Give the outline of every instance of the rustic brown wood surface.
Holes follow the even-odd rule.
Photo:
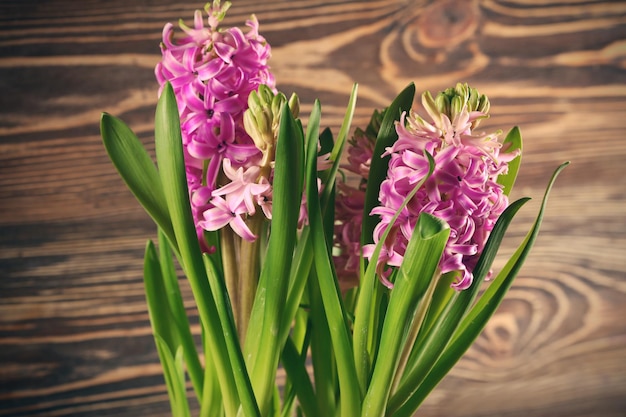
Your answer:
[[[549,175],[561,161],[572,160],[555,187],[537,244],[510,293],[481,338],[423,405],[419,416],[626,416],[626,138],[626,3],[617,1],[553,0],[418,1],[414,0],[257,2],[253,0],[235,0],[226,23],[239,25],[254,11],[261,22],[261,31],[273,46],[272,65],[281,90],[299,92],[305,115],[316,97],[323,101],[323,123],[337,129],[353,81],[361,85],[355,124],[364,126],[372,109],[384,106],[408,83],[415,80],[418,91],[437,91],[463,80],[491,97],[493,117],[483,126],[506,129],[519,123],[525,138],[524,162],[514,195],[534,197],[515,222],[502,252],[509,255],[530,226]],[[152,69],[160,57],[158,46],[164,23],[183,17],[188,23],[201,2],[161,0],[3,0],[0,4],[0,414],[10,416],[168,416],[169,407],[146,312],[141,275],[144,243],[155,236],[154,226],[124,186],[105,154],[99,135],[99,116],[103,110],[125,119],[151,150],[156,88]]]

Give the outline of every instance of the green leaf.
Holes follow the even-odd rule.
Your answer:
[[[213,289],[217,310],[224,334],[228,354],[233,371],[238,393],[245,416],[261,416],[254,394],[239,342],[237,336],[237,331],[234,320],[233,312],[225,282],[219,275],[219,272],[208,254],[204,254],[204,260],[210,284]]]
[[[414,313],[420,302],[426,302],[424,296],[432,281],[438,277],[438,264],[448,239],[450,232],[449,226],[443,221],[427,213],[422,213],[419,217],[415,229],[407,247],[403,262],[398,273],[391,295],[384,323],[377,357],[375,362],[371,380],[368,390],[363,402],[363,417],[370,416],[382,416],[386,406],[403,344],[403,340],[410,325]]]
[[[288,294],[284,312],[284,319],[281,324],[281,330],[279,333],[279,339],[281,344],[285,342],[288,336],[294,318],[299,307],[313,261],[313,254],[311,249],[310,230],[308,226],[305,226],[300,234],[300,238],[296,247],[290,273],[289,282]],[[306,152],[317,151],[317,143],[319,134],[321,114],[321,106],[319,100],[315,100],[307,125],[307,130],[305,136]],[[305,171],[305,175],[311,174]]]
[[[492,264],[505,233],[510,223],[518,211],[528,199],[521,199],[511,204],[499,217],[491,233],[474,270],[474,282],[470,288],[461,292],[457,292],[443,305],[433,306],[440,312],[432,312],[437,315],[431,321],[419,335],[416,344],[413,348],[408,361],[408,365],[398,387],[393,394],[388,405],[388,412],[394,413],[409,396],[417,389],[444,349],[458,325],[480,289],[482,283]]]
[[[187,186],[179,118],[175,95],[171,86],[167,82],[158,102],[155,117],[155,136],[157,160],[164,193],[180,253],[179,261],[189,281],[198,309],[201,322],[207,332],[207,342],[210,346],[219,380],[227,416],[234,416],[239,406],[236,386],[226,347],[226,342],[208,280],[192,217]]]
[[[309,321],[310,325],[309,335],[311,340],[310,347],[310,355],[313,368],[313,378],[315,385],[315,390],[320,416],[332,416],[337,414],[337,369],[335,357],[333,353],[333,348],[329,325],[327,319],[319,286],[319,280],[314,269],[308,282]]]
[[[155,334],[155,340],[160,359],[163,365],[164,373],[164,377],[168,391],[173,417],[190,417],[189,405],[187,400],[183,364],[182,346],[176,350],[176,357],[173,357],[170,349],[167,343],[159,336]]]
[[[546,189],[539,212],[533,226],[522,243],[482,296],[477,303],[463,320],[454,336],[453,343],[457,340],[469,346],[482,330],[499,305],[526,259],[538,235],[542,221],[549,194],[556,179],[559,174],[570,162],[566,162],[559,166],[553,174]]]
[[[341,158],[353,117],[356,105],[358,85],[354,84],[339,133],[334,144],[330,159],[333,163],[332,167],[327,170],[321,175],[322,181],[325,185],[320,198],[320,203],[323,215],[329,206],[330,194],[334,191],[335,183],[335,179],[341,162]],[[316,144],[315,153],[317,153],[317,135],[316,138]],[[315,172],[317,177],[317,169]],[[334,205],[332,208],[334,212]]]
[[[346,316],[343,307],[337,279],[332,262],[331,255],[328,249],[317,186],[317,144],[311,140],[307,145],[307,182],[306,186],[309,221],[314,254],[314,263],[325,313],[330,332],[332,345],[336,358],[341,398],[341,416],[346,417],[358,415],[361,404],[361,396],[356,377],[356,371],[352,354],[352,349]]]
[[[287,377],[284,386],[283,404],[280,417],[289,417],[294,416],[294,412],[297,407],[296,399],[297,395],[309,397],[299,402],[315,402],[315,392],[311,398],[311,393],[303,391],[301,389],[307,389],[304,384],[311,386],[311,382],[309,374],[306,368],[310,343],[310,323],[308,320],[308,312],[302,309],[297,312],[289,339],[283,345],[287,343],[291,344],[294,350],[293,354],[286,354],[284,347],[281,356],[281,360],[287,373]],[[285,363],[291,361],[297,354],[299,359],[296,365],[297,369],[293,372],[288,369],[291,365]],[[306,379],[301,382],[293,383],[300,378]],[[311,411],[317,413],[317,407]],[[321,415],[318,413],[310,416]]]
[[[157,254],[155,247],[152,241],[148,241],[145,251],[144,260],[144,285],[150,320],[154,334],[159,336],[168,347],[170,351],[175,351],[180,343],[177,328],[175,324],[175,319],[169,306],[168,296]]]
[[[375,227],[379,220],[376,216],[370,216],[371,210],[378,205],[378,196],[381,184],[386,177],[388,164],[390,159],[389,155],[383,158],[380,156],[385,152],[386,148],[392,146],[398,138],[395,128],[395,122],[399,120],[402,112],[410,110],[415,94],[415,87],[412,82],[398,95],[386,110],[377,138],[371,162],[367,185],[365,202],[363,214],[363,218],[361,242],[362,246],[373,242],[373,232]]]
[[[395,122],[399,120],[402,112],[408,111],[411,107],[415,93],[415,87],[412,82],[399,94],[385,111],[378,134],[373,154],[368,179],[362,221],[361,247],[373,242],[373,232],[376,225],[380,220],[378,216],[370,216],[371,210],[378,205],[378,196],[381,184],[386,177],[390,157],[380,157],[398,138],[395,128]],[[384,290],[381,285],[377,285],[373,268],[365,268],[365,275],[361,277],[360,290],[355,311],[354,354],[358,375],[358,379],[361,390],[365,390],[369,379],[370,371],[369,366],[375,345],[370,347],[370,342],[375,342],[374,313],[380,311],[380,303],[384,298],[380,292]],[[372,259],[377,259],[377,253]],[[367,264],[366,260],[362,261]]]
[[[126,124],[119,119],[104,112],[101,117],[100,128],[104,146],[113,164],[126,184],[142,206],[169,239],[174,251],[178,251],[177,244],[169,216],[169,212],[163,191],[160,177],[154,164],[141,142]]]
[[[498,177],[497,182],[503,186],[503,191],[505,195],[509,195],[513,187],[521,164],[522,154],[522,139],[520,129],[516,126],[509,131],[503,143],[503,153],[511,153],[519,150],[520,154],[514,159],[508,163],[508,170],[507,174],[501,175]]]
[[[331,152],[332,167],[324,173],[325,180],[328,184],[321,199],[326,222],[330,223],[330,216],[334,213],[334,201],[332,197],[336,176],[341,160],[341,156],[355,109],[358,86],[354,84],[337,141],[333,144],[332,134],[329,129],[324,129],[320,135],[321,106],[319,100],[315,101],[309,118],[305,140],[307,156],[311,153],[318,154],[317,145],[319,139],[321,146],[321,153]],[[295,254],[290,275],[290,281],[289,293],[285,310],[285,319],[281,327],[279,340],[285,341],[289,332],[290,325],[300,303],[310,269],[313,263],[313,253],[311,249],[310,229],[307,225],[302,230]],[[304,175],[314,175],[317,182],[317,170],[313,172],[306,171]],[[311,178],[306,177],[306,184],[310,183]],[[329,212],[328,208],[333,208]]]
[[[360,288],[355,315],[354,332],[354,357],[357,368],[358,380],[362,390],[366,388],[369,382],[371,356],[375,355],[378,349],[377,328],[375,324],[378,315],[382,315],[380,302],[383,298],[381,292],[376,290],[377,281],[375,269],[383,245],[393,227],[387,227],[383,233],[371,256],[371,260],[361,278]],[[422,180],[418,182],[404,200],[392,218],[389,224],[394,225],[400,214],[409,202],[432,174],[434,170],[434,159],[429,153],[425,152],[429,165],[429,170]]]
[[[302,130],[285,103],[281,113],[276,151],[273,191],[272,224],[265,260],[260,276],[256,296],[252,310],[250,323],[255,323],[250,326],[246,337],[244,350],[246,362],[251,370],[251,379],[261,412],[264,416],[270,406],[275,373],[282,348],[278,336],[281,326],[288,290],[291,265],[297,238],[296,233],[301,201],[302,189],[304,181],[304,140]]]
[[[305,366],[305,361],[306,357],[303,358],[291,339],[288,339],[284,346],[282,354],[282,363],[287,374],[297,395],[299,403],[304,413],[307,417],[318,417],[323,415],[319,410],[316,400],[316,395],[313,389],[309,375]]]
[[[225,416],[223,403],[224,403],[221,391],[220,383],[216,369],[216,365],[214,361],[209,359],[213,356],[211,353],[211,346],[206,335],[206,330],[203,328],[201,332],[202,345],[206,356],[204,372],[204,385],[203,400],[200,406],[199,417],[204,417]]]
[[[171,250],[166,237],[162,230],[159,227],[158,231],[159,253],[159,259],[163,282],[162,291],[164,291],[167,299],[167,304],[161,299],[155,307],[165,311],[168,307],[177,330],[178,338],[183,348],[184,354],[187,364],[187,369],[199,402],[201,405],[202,401],[204,378],[204,371],[197,352],[191,331],[188,318],[178,283],[178,279],[172,257]]]
[[[394,417],[410,417],[428,394],[450,370],[471,345],[478,336],[498,307],[522,266],[532,247],[538,235],[550,191],[558,175],[570,162],[565,162],[558,167],[553,174],[546,189],[538,215],[532,227],[524,240],[476,304],[464,318],[456,330],[451,340],[428,374],[423,382],[401,407],[393,413]]]

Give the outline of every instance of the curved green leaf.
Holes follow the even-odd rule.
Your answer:
[[[330,332],[332,347],[337,359],[337,368],[341,398],[341,413],[343,417],[357,416],[361,407],[361,394],[358,384],[353,383],[357,380],[352,351],[351,340],[346,317],[330,252],[327,245],[317,185],[317,144],[312,141],[307,144],[307,181],[306,188],[310,230],[314,255],[313,260],[325,313]]]
[[[202,365],[200,361],[191,331],[187,314],[181,293],[171,251],[166,237],[159,227],[158,234],[160,274],[144,274],[145,284],[147,295],[151,286],[158,285],[158,290],[163,292],[161,298],[151,303],[151,308],[159,310],[163,312],[167,311],[171,312],[171,324],[175,324],[178,340],[183,349],[188,372],[199,402],[202,403],[204,378]],[[162,278],[162,283],[155,282]]]
[[[513,187],[521,164],[522,154],[522,139],[519,127],[515,126],[509,132],[503,142],[503,149],[502,153],[511,153],[519,150],[520,154],[514,159],[508,163],[508,170],[507,174],[498,176],[497,182],[503,186],[503,191],[505,195],[509,195]]]
[[[395,128],[395,122],[399,120],[402,112],[410,110],[415,94],[415,85],[411,82],[394,100],[385,112],[381,126],[379,130],[371,162],[367,185],[363,216],[361,243],[362,246],[373,242],[373,232],[375,227],[379,220],[376,216],[370,216],[371,210],[378,205],[378,196],[381,184],[386,177],[390,157],[381,157],[387,147],[392,146],[398,137]]]
[[[153,162],[141,142],[128,126],[122,120],[104,112],[101,116],[100,129],[104,146],[113,164],[122,178],[141,205],[163,231],[168,238],[175,252],[179,251],[174,234],[159,174]]]
[[[550,191],[558,175],[570,162],[565,162],[558,167],[553,174],[546,189],[538,215],[532,227],[524,240],[502,270],[493,281],[477,303],[463,319],[443,353],[437,360],[423,382],[400,408],[396,412],[390,411],[394,417],[410,417],[432,389],[438,384],[471,345],[478,336],[498,307],[522,266],[532,247],[538,235]]]
[[[172,87],[167,82],[158,102],[155,117],[155,137],[157,161],[163,189],[180,254],[179,261],[189,281],[202,323],[207,332],[207,342],[210,346],[221,387],[227,416],[235,416],[239,406],[236,385],[230,363],[223,332],[207,276],[191,212],[186,177],[179,117],[176,100]]]
[[[357,368],[358,379],[361,389],[365,391],[369,381],[371,356],[375,355],[377,349],[371,349],[372,345],[377,347],[378,343],[373,336],[378,333],[374,327],[376,315],[380,307],[376,301],[382,298],[376,291],[377,280],[375,269],[383,244],[393,227],[387,227],[372,254],[371,260],[361,278],[360,287],[355,313],[354,332],[354,358]],[[404,200],[392,218],[389,224],[394,225],[401,212],[434,171],[434,159],[429,153],[425,152],[429,165],[429,172],[414,187]]]
[[[525,198],[512,203],[499,217],[491,233],[474,270],[474,282],[470,288],[461,292],[456,292],[448,301],[445,306],[437,306],[441,310],[435,317],[431,318],[432,322],[426,324],[425,330],[420,331],[417,343],[413,348],[409,358],[407,367],[398,387],[393,394],[388,406],[388,412],[393,413],[406,401],[419,386],[445,347],[479,290],[484,279],[492,264],[505,233],[511,221],[519,210],[529,199]]]
[[[179,345],[174,358],[166,342],[156,334],[155,336],[156,346],[163,365],[164,372],[163,373],[167,388],[173,417],[190,417],[190,413],[189,406],[186,395],[186,391],[183,362],[183,350]]]
[[[233,315],[233,311],[228,294],[225,282],[220,276],[218,270],[207,253],[203,257],[208,277],[214,295],[218,314],[223,330],[229,357],[242,406],[245,416],[254,417],[260,417],[261,415],[255,397],[238,339]]]
[[[296,233],[304,181],[304,141],[302,129],[294,118],[286,102],[282,109],[276,150],[273,189],[272,225],[265,260],[260,276],[250,321],[253,325],[249,326],[244,349],[246,362],[251,370],[251,378],[261,413],[265,415],[271,404],[275,373],[282,348],[278,337],[288,292],[290,271],[297,238]]]
[[[363,402],[363,408],[362,417],[383,415],[388,399],[398,362],[398,358],[403,345],[403,340],[412,318],[412,314],[423,299],[427,289],[431,286],[431,281],[439,275],[436,270],[450,233],[447,223],[427,213],[421,213],[412,236],[407,247],[403,262],[397,275],[391,295],[383,327],[378,354],[376,359],[370,384]]]

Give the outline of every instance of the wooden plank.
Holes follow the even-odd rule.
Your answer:
[[[443,89],[459,81],[468,82],[491,97],[492,117],[484,127],[505,129],[519,123],[525,138],[525,156],[515,195],[539,199],[551,170],[564,160],[572,161],[555,188],[537,246],[499,312],[473,348],[427,400],[419,416],[623,416],[626,409],[626,181],[622,171],[626,150],[626,2],[568,0],[460,1],[279,1],[260,5],[251,0],[237,0],[226,22],[240,25],[250,13],[257,13],[263,34],[273,46],[272,65],[281,90],[299,92],[304,115],[318,96],[323,104],[323,123],[337,131],[353,81],[361,85],[355,125],[365,125],[372,109],[386,105],[407,82],[416,81],[418,91]],[[154,227],[125,188],[107,158],[99,138],[98,123],[102,110],[121,116],[151,150],[156,84],[153,74],[163,24],[183,17],[188,23],[199,2],[142,1],[5,0],[0,3],[0,326],[0,416],[167,416],[169,407],[149,326],[141,282],[142,257],[145,240],[155,236]],[[539,201],[533,202],[519,214],[501,255],[510,254],[531,223]],[[195,324],[196,320],[188,288],[183,289]]]

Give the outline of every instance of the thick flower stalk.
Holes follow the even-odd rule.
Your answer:
[[[422,103],[431,119],[430,123],[415,113],[403,114],[396,126],[398,140],[383,154],[391,157],[386,178],[381,185],[379,196],[380,206],[373,209],[371,214],[380,216],[381,220],[374,231],[374,242],[378,243],[387,227],[392,227],[377,261],[377,269],[384,284],[391,287],[392,283],[387,280],[389,273],[388,266],[396,267],[400,266],[420,213],[429,213],[446,221],[452,230],[439,266],[442,273],[456,272],[453,287],[459,290],[467,289],[472,283],[474,266],[498,217],[508,205],[508,199],[497,180],[498,176],[507,172],[507,163],[517,156],[517,152],[501,153],[502,143],[498,140],[500,133],[475,133],[480,120],[488,117],[489,103],[487,98],[465,84],[457,84],[456,88],[447,89],[434,98],[427,92],[422,95]],[[400,215],[394,224],[389,223],[415,185],[427,176],[429,164],[424,151],[433,156],[435,163],[434,171],[417,193],[401,211]],[[367,245],[364,249],[364,255],[370,258],[375,245]]]
[[[216,1],[204,7],[208,17],[206,27],[200,9],[195,12],[193,27],[188,27],[181,21],[179,25],[186,36],[174,40],[174,28],[172,23],[165,25],[161,47],[162,59],[155,68],[156,77],[161,87],[159,95],[166,82],[171,83],[176,96],[180,117],[187,178],[193,215],[199,239],[204,245],[203,229],[212,230],[228,225],[240,236],[252,240],[254,236],[245,223],[246,216],[254,214],[255,209],[251,202],[251,198],[264,198],[269,192],[269,185],[258,177],[258,166],[264,155],[244,128],[243,114],[248,107],[248,96],[263,84],[273,91],[275,82],[268,65],[271,47],[259,33],[257,20],[253,15],[246,23],[249,29],[245,34],[237,27],[223,29],[219,27],[230,4]]]

